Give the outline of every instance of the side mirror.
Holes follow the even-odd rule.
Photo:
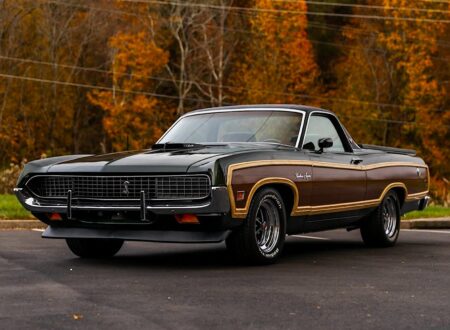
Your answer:
[[[303,145],[303,149],[313,151],[315,150],[315,146],[314,146],[313,142],[309,142]]]
[[[317,152],[322,153],[325,148],[329,148],[333,146],[333,140],[330,138],[322,138],[318,140],[319,151]]]

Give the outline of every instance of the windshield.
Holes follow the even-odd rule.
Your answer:
[[[250,111],[235,111],[198,114],[184,117],[177,122],[158,143],[209,143],[232,142],[259,142],[274,143],[295,146],[303,117],[302,113],[285,111],[260,111],[252,110]]]

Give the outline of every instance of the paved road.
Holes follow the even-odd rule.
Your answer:
[[[402,231],[398,246],[390,249],[368,249],[363,246],[357,232],[333,231],[314,234],[310,237],[291,237],[288,241],[283,259],[276,265],[264,267],[247,267],[235,265],[228,257],[222,244],[204,245],[176,245],[141,243],[127,243],[115,259],[104,261],[81,260],[73,257],[62,240],[41,240],[39,232],[25,231],[0,231],[0,329],[53,328],[102,328],[195,329],[199,328],[310,329],[352,328],[356,329],[411,328],[417,329],[450,328],[450,231],[439,232],[421,231]]]

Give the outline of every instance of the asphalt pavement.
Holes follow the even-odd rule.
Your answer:
[[[74,257],[67,248],[64,241],[41,239],[38,231],[0,231],[0,329],[7,329],[106,329],[216,329],[240,329],[244,328],[263,329],[450,329],[450,230],[403,230],[396,248],[372,249],[364,247],[357,231],[338,230],[288,238],[283,257],[278,264],[269,266],[244,266],[236,264],[227,254],[223,244],[195,245],[144,243],[127,243],[116,257],[108,260],[84,260]]]

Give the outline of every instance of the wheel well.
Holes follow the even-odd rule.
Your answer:
[[[287,217],[289,217],[293,209],[294,199],[294,193],[292,189],[289,185],[281,183],[269,183],[258,188],[257,192],[258,191],[263,188],[267,188],[268,187],[276,189],[280,194],[283,199],[284,205],[285,205],[286,213]]]
[[[401,209],[405,201],[406,197],[406,192],[404,188],[400,187],[396,187],[391,190],[395,192],[396,192],[397,196],[398,196],[399,204],[400,209]]]

